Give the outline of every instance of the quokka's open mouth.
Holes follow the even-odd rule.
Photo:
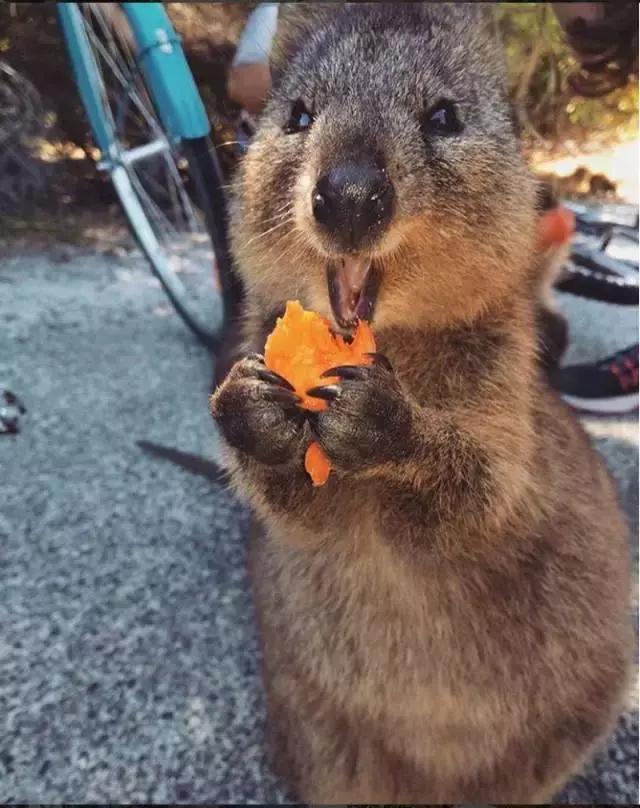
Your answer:
[[[351,331],[359,320],[372,320],[380,279],[380,268],[375,261],[367,257],[349,256],[329,262],[327,269],[327,279],[329,295],[332,311],[337,324],[342,328]]]

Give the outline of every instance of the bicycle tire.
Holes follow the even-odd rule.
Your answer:
[[[189,171],[195,186],[206,217],[218,264],[218,275],[221,287],[225,322],[228,323],[239,315],[240,306],[244,296],[244,288],[241,280],[233,265],[228,236],[228,216],[227,197],[224,190],[225,178],[214,146],[209,138],[183,140],[183,146],[187,155]]]
[[[637,306],[639,301],[638,284],[626,282],[622,276],[601,270],[597,271],[571,262],[566,264],[564,269],[565,275],[555,283],[555,289],[575,296],[606,303],[630,306]]]

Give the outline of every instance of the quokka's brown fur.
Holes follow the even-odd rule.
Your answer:
[[[546,384],[536,361],[536,279],[531,279],[535,194],[509,122],[498,50],[485,35],[481,12],[456,5],[357,5],[325,11],[283,39],[271,99],[237,181],[232,223],[234,252],[248,292],[240,356],[260,350],[287,298],[331,317],[325,278],[330,246],[318,243],[307,202],[315,177],[340,155],[343,143],[374,144],[383,152],[398,198],[394,218],[374,252],[382,265],[382,280],[372,323],[378,344],[394,370],[377,361],[362,379],[342,383],[343,393],[312,423],[274,393],[258,356],[237,362],[210,402],[223,434],[234,485],[256,512],[251,568],[262,638],[269,713],[267,729],[275,767],[300,799],[313,803],[538,802],[550,799],[612,727],[628,684],[631,646],[627,530],[610,477],[575,418]],[[467,123],[459,140],[423,141],[417,121],[424,104],[445,93],[461,100]],[[321,440],[335,467],[325,487],[312,488],[301,461],[311,437]],[[307,133],[283,134],[293,100],[302,95],[314,106],[315,121]]]

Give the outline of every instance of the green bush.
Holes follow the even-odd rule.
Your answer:
[[[570,139],[581,142],[595,135],[609,134],[612,140],[625,138],[638,133],[638,84],[635,78],[630,79],[626,86],[598,99],[579,97],[569,85],[569,77],[578,70],[578,64],[567,44],[564,34],[549,3],[501,3],[494,6],[496,28],[504,44],[510,83],[510,93],[526,137],[534,141],[544,141],[551,145]]]

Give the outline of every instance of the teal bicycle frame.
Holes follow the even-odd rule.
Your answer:
[[[206,137],[211,130],[206,112],[185,57],[179,38],[161,3],[122,3],[121,7],[133,30],[138,50],[138,60],[152,94],[155,107],[167,134],[176,140]],[[113,153],[114,135],[110,122],[106,120],[96,101],[103,89],[96,82],[97,71],[94,58],[87,44],[82,25],[81,13],[76,3],[60,3],[57,7],[60,21],[67,44],[75,79],[97,143],[105,160],[119,159],[119,155]],[[142,149],[153,148],[152,143]],[[90,64],[94,69],[85,69]]]

